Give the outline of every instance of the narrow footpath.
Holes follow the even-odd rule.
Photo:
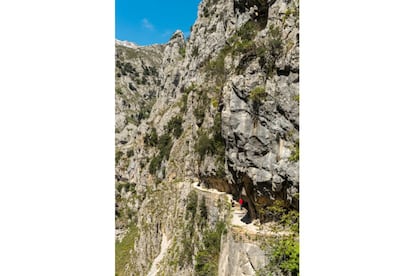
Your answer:
[[[291,234],[287,231],[274,232],[270,230],[268,224],[260,224],[259,220],[254,220],[250,223],[246,223],[242,220],[247,214],[248,210],[245,208],[240,208],[240,204],[232,199],[232,195],[224,192],[221,192],[215,189],[207,188],[202,187],[199,182],[193,182],[192,187],[200,191],[209,193],[224,197],[231,203],[233,202],[231,210],[232,217],[231,218],[231,226],[236,229],[244,233],[252,235],[271,236],[283,236]]]

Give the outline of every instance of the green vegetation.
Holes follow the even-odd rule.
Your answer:
[[[250,52],[255,51],[256,47],[256,45],[254,41],[252,40],[247,40],[243,41],[238,41],[235,45],[234,51],[242,53],[246,53]]]
[[[156,146],[158,142],[158,136],[155,128],[153,127],[152,126],[150,133],[147,133],[144,138],[144,141],[145,145],[150,146]]]
[[[289,209],[286,202],[279,199],[274,201],[272,205],[263,207],[264,208],[259,209],[259,216],[261,221],[267,221],[271,220],[274,221],[278,221],[283,227],[287,228],[296,233],[299,231],[299,212],[293,209]]]
[[[115,273],[120,276],[122,275],[126,275],[124,271],[124,269],[126,265],[129,261],[131,257],[130,254],[130,250],[133,250],[134,246],[135,239],[139,236],[138,228],[134,225],[130,225],[128,233],[124,237],[121,242],[117,241],[116,240],[115,247],[115,269],[116,269]]]
[[[267,206],[259,210],[259,215],[261,220],[272,220],[276,221],[281,219],[282,215],[286,213],[286,203],[282,200],[275,200],[272,206]]]
[[[149,167],[149,171],[153,176],[156,172],[160,167],[162,162],[162,157],[161,159],[159,155],[156,155],[151,161]]]
[[[195,150],[196,150],[200,157],[200,159],[204,159],[205,155],[208,153],[213,153],[214,151],[214,142],[213,140],[209,138],[207,134],[203,132],[204,133],[201,133],[195,146]]]
[[[257,86],[251,91],[249,95],[249,99],[251,99],[253,104],[253,110],[255,113],[255,119],[257,122],[257,114],[259,113],[259,109],[260,107],[263,103],[267,95],[267,94],[264,87],[260,86]]]
[[[167,160],[169,157],[170,151],[172,147],[172,141],[170,135],[169,137],[169,133],[165,133],[159,137],[159,140],[158,147],[160,151],[159,152],[163,159],[165,156]]]
[[[289,161],[295,162],[299,161],[299,141],[296,141],[294,146],[292,150],[292,154],[289,157]]]
[[[182,86],[180,91],[181,91],[182,95],[183,94],[179,104],[180,106],[180,112],[183,114],[187,112],[187,106],[188,96],[190,92],[195,91],[196,91],[196,86],[193,82],[191,85],[185,88]]]
[[[222,122],[221,117],[221,113],[217,113],[214,118],[213,133],[213,145],[215,152],[217,170],[218,168],[217,175],[219,177],[224,177],[225,175],[225,168],[224,170],[225,162],[225,145],[224,140],[221,133],[221,124]]]
[[[290,7],[286,10],[284,15],[282,19],[282,22],[284,25],[286,21],[292,14],[294,17],[298,17],[299,15],[299,9],[295,6],[291,7]]]
[[[217,99],[213,98],[212,100],[211,98],[211,103],[214,108],[218,108],[218,105],[219,103]]]
[[[224,61],[225,57],[226,56],[224,52],[220,52],[216,59],[210,61],[207,65],[206,69],[208,73],[212,76],[218,77],[221,75],[225,75],[225,65]]]
[[[135,114],[131,114],[133,115],[130,115],[126,117],[127,123],[137,126],[139,125],[139,123],[135,116]]]
[[[155,103],[155,99],[153,99],[147,102],[143,102],[145,103],[141,104],[142,108],[141,108],[136,116],[139,123],[141,120],[146,119],[148,118],[152,109],[153,104]]]
[[[276,59],[279,58],[282,53],[283,43],[281,36],[281,32],[279,27],[275,27],[272,24],[269,29],[268,35],[268,39],[265,45],[262,46],[267,50],[265,51],[261,50],[257,52],[259,58],[259,63],[265,72],[267,77],[272,76],[276,68],[275,63]]]
[[[206,204],[205,196],[203,196],[200,203],[199,210],[200,215],[199,224],[200,227],[203,228],[207,225],[206,224],[208,217],[208,210]]]
[[[246,54],[253,57],[257,55],[257,46],[254,40],[254,38],[260,28],[260,27],[257,22],[253,21],[248,21],[236,32],[236,36],[231,39],[234,41],[234,46],[233,53],[237,53]],[[239,64],[239,68],[241,64]]]
[[[182,124],[183,121],[181,116],[175,116],[170,120],[165,128],[165,130],[167,133],[171,133],[173,134],[175,138],[177,138],[181,135],[183,131]]]
[[[217,113],[214,118],[214,123],[212,129],[213,136],[211,139],[205,132],[201,131],[199,134],[199,137],[197,141],[195,147],[195,151],[199,154],[200,160],[204,159],[207,153],[213,154],[216,158],[215,164],[217,168],[216,176],[221,177],[225,177],[225,171],[224,167],[225,161],[225,145],[224,140],[221,134],[221,113]]]
[[[170,138],[169,133],[164,133],[166,134],[161,135],[158,140],[158,145],[159,153],[155,156],[153,158],[150,163],[149,170],[150,173],[154,175],[159,168],[160,168],[161,164],[164,159],[168,159],[173,144],[172,143],[171,136]]]
[[[185,56],[186,50],[185,46],[182,46],[181,48],[180,46],[179,53],[181,56],[182,57],[184,58]]]
[[[199,126],[201,126],[204,120],[205,114],[205,109],[207,108],[209,100],[206,91],[199,91],[197,105],[194,110],[193,113],[196,119],[196,124]]]
[[[191,264],[194,253],[194,224],[197,211],[198,200],[198,196],[196,191],[192,190],[188,195],[186,201],[187,199],[185,219],[188,220],[183,228],[186,228],[182,233],[181,242],[182,240],[182,250],[178,258],[178,262],[182,267],[186,265]]]
[[[205,68],[205,69],[209,76],[214,78],[216,82],[216,84],[222,87],[226,78],[227,78],[227,72],[225,68],[225,58],[227,55],[231,50],[229,47],[224,47],[220,52],[216,58],[208,62]]]
[[[258,105],[262,104],[267,95],[267,94],[264,87],[260,86],[257,86],[250,92],[249,97],[253,102],[254,104],[258,104]]]
[[[186,213],[186,219],[188,219],[190,217],[194,218],[197,210],[198,200],[197,192],[193,190],[188,194],[187,198]]]
[[[218,265],[220,249],[221,236],[225,233],[226,229],[225,223],[223,221],[219,221],[213,229],[210,229],[204,232],[202,243],[204,247],[200,249],[195,258],[196,259],[195,270],[195,275],[200,276],[207,276],[218,275]]]
[[[298,238],[293,235],[288,236],[280,238],[273,241],[270,247],[269,254],[269,262],[267,266],[261,270],[256,274],[260,276],[275,275],[272,273],[276,273],[278,268],[289,275],[295,276],[299,276],[299,242]]]
[[[283,200],[276,200],[272,206],[267,207],[264,211],[260,211],[262,217],[265,212],[267,216],[271,216],[286,228],[287,228],[291,231],[291,235],[273,239],[268,242],[267,253],[269,257],[269,261],[268,265],[257,273],[259,275],[274,275],[279,268],[283,272],[293,276],[299,276],[299,212],[295,210],[289,210]]]
[[[121,151],[116,151],[115,154],[115,163],[117,164],[122,157],[124,153]]]
[[[300,100],[300,98],[299,93],[298,95],[294,95],[293,98],[294,101],[299,102]]]
[[[199,48],[200,47],[197,46],[193,47],[191,54],[192,57],[197,57],[199,53]]]
[[[188,94],[183,93],[182,97],[179,104],[180,106],[180,111],[181,113],[185,113],[187,112],[187,108]]]
[[[134,76],[138,74],[135,69],[130,62],[123,62],[119,60],[117,60],[116,63],[116,68],[119,69],[120,73],[125,76],[129,74],[129,75]]]
[[[123,188],[125,192],[130,192],[135,193],[136,190],[135,189],[136,184],[128,182],[118,181],[120,182],[116,182],[116,189],[120,194]]]
[[[138,58],[138,52],[135,50],[131,48],[127,47],[123,47],[127,59],[134,59]]]
[[[205,114],[205,109],[204,111],[205,105],[204,108],[202,104],[200,104],[194,109],[193,113],[196,119],[196,124],[199,126],[201,126],[204,120]]]
[[[253,40],[256,35],[257,31],[259,30],[259,26],[256,22],[252,21],[248,21],[237,31],[237,35],[243,40]]]
[[[148,67],[144,65],[144,66],[143,70],[144,68],[143,75],[146,76],[158,76],[159,74],[156,68],[151,66]]]

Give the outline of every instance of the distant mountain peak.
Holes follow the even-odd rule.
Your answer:
[[[138,45],[132,42],[127,41],[123,41],[116,39],[115,40],[115,44],[118,45],[119,45],[135,49],[139,47]]]

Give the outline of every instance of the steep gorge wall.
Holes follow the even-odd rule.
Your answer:
[[[298,2],[285,0],[274,1],[248,0],[205,0],[200,3],[197,19],[187,42],[181,32],[176,32],[167,44],[142,47],[117,42],[116,65],[116,139],[116,231],[118,241],[127,235],[131,225],[138,225],[138,232],[133,240],[133,248],[129,251],[127,264],[118,270],[127,275],[144,275],[152,269],[152,263],[162,250],[162,241],[168,241],[168,249],[159,264],[165,275],[193,275],[196,262],[194,257],[202,246],[203,229],[188,215],[188,204],[192,181],[201,180],[206,186],[230,193],[236,198],[242,195],[247,202],[251,217],[266,221],[272,218],[266,214],[276,199],[282,199],[290,208],[299,209],[299,177],[298,173],[299,137],[299,49]],[[208,215],[204,217],[204,223],[212,227],[229,215],[224,203],[207,198]],[[186,248],[186,240],[193,241],[192,256],[184,260]],[[199,220],[202,195],[198,195],[196,211],[193,215]],[[242,258],[227,261],[232,266],[239,266]],[[189,236],[185,232],[191,226],[195,235]],[[232,241],[228,237],[222,246],[227,246]]]

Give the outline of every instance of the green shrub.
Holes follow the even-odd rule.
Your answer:
[[[202,243],[203,243],[203,248],[199,250],[195,258],[196,259],[195,270],[195,275],[200,276],[205,276],[218,275],[218,265],[220,249],[221,237],[226,231],[226,227],[224,221],[219,221],[213,229],[210,229],[204,232]]]
[[[129,158],[133,156],[134,155],[134,151],[131,149],[127,151],[127,157]]]
[[[170,120],[165,128],[166,132],[171,133],[173,133],[174,137],[178,138],[182,133],[183,132],[182,123],[183,121],[181,116],[175,116]]]
[[[216,165],[218,169],[218,173],[217,175],[221,177],[224,176],[225,149],[225,145],[224,140],[221,135],[221,113],[217,113],[214,118],[214,123],[211,129],[212,134],[213,132],[213,137],[209,138],[205,132],[201,132],[197,141],[195,145],[195,149],[199,156],[202,161],[207,153],[214,154],[216,157]]]
[[[279,199],[274,201],[272,205],[263,207],[259,209],[259,215],[261,220],[268,221],[268,220],[279,221],[281,225],[288,228],[295,233],[299,233],[299,212],[293,209],[289,209],[286,202]]]
[[[194,117],[195,115],[196,120],[196,124],[199,126],[201,126],[204,120],[205,114],[205,109],[206,109],[208,104],[208,100],[209,100],[206,92],[203,91],[199,97],[198,103],[193,112]]]
[[[115,156],[115,163],[117,164],[123,155],[124,153],[121,151],[116,151]]]
[[[166,133],[159,137],[158,145],[160,157],[161,156],[163,160],[165,156],[166,159],[170,158],[169,157],[170,151],[172,147],[172,143],[171,138],[169,135],[169,133]]]
[[[209,75],[216,78],[216,83],[224,82],[222,81],[226,78],[225,61],[226,53],[222,50],[217,57],[209,62],[206,67],[206,70]]]
[[[263,102],[268,94],[265,92],[265,88],[261,86],[257,86],[250,92],[249,97],[252,100],[253,104],[253,108],[256,113],[258,112],[259,108],[260,105],[264,103]]]
[[[209,138],[206,133],[202,133],[199,137],[197,142],[195,146],[195,150],[196,150],[200,157],[200,159],[204,159],[205,155],[209,152],[209,153],[213,153],[214,149],[214,141]]]
[[[197,46],[193,47],[191,54],[192,57],[197,57],[199,53],[199,48],[200,47]]]
[[[180,47],[179,52],[180,55],[184,58],[185,57],[186,49],[184,46],[182,47]]]
[[[237,52],[245,54],[246,53],[251,52],[256,50],[256,46],[254,41],[252,40],[241,40],[243,41],[238,41],[235,45],[234,51]]]
[[[291,155],[289,157],[289,161],[296,162],[299,160],[299,141],[296,141],[294,147],[293,147]]]
[[[205,111],[203,106],[200,104],[194,109],[193,113],[196,119],[196,124],[199,126],[201,126],[204,120],[205,115]]]
[[[217,99],[213,98],[212,100],[211,98],[211,103],[214,108],[217,108],[219,103]]]
[[[291,236],[278,239],[272,246],[271,248],[269,262],[265,269],[269,272],[276,272],[275,268],[280,268],[283,272],[287,273],[291,273],[292,276],[296,276],[299,275],[299,242],[292,234]]]
[[[182,97],[180,101],[180,111],[181,113],[185,113],[187,112],[187,108],[188,94],[183,93]]]
[[[160,167],[163,160],[159,154],[158,153],[151,161],[149,167],[149,171],[153,176]]]
[[[139,125],[139,123],[135,117],[135,114],[131,115],[126,117],[127,123],[137,126]]]
[[[193,189],[188,195],[187,197],[186,214],[186,218],[187,220],[191,213],[191,218],[194,218],[197,210],[198,200],[197,191],[196,193]]]
[[[156,146],[158,142],[158,136],[155,128],[153,127],[152,126],[150,133],[147,133],[144,138],[144,141],[145,145],[150,146]]]
[[[269,42],[271,52],[275,54],[277,57],[280,53],[279,52],[282,47],[282,42],[281,38],[274,38],[269,41],[270,43]]]
[[[300,97],[298,93],[297,95],[294,95],[293,98],[294,101],[299,102],[300,101]]]
[[[280,220],[285,213],[287,212],[286,208],[286,204],[285,201],[281,200],[275,200],[273,203],[273,205],[265,207],[261,212],[263,216],[263,219],[269,219],[269,218],[273,220]]]
[[[200,226],[203,227],[204,227],[207,221],[208,217],[208,210],[206,204],[205,196],[203,196],[199,207],[200,217]]]
[[[149,117],[151,109],[151,107],[144,106],[142,109],[140,109],[139,113],[137,115],[138,122],[140,122],[140,121]]]
[[[237,35],[243,40],[253,40],[253,39],[256,35],[256,34],[259,29],[259,27],[257,23],[253,21],[248,21],[237,31]]]
[[[149,166],[149,172],[154,175],[156,172],[161,166],[163,160],[169,158],[169,155],[172,147],[172,143],[171,138],[168,133],[164,133],[166,134],[161,135],[158,140],[158,145],[159,153],[155,156],[152,159]]]
[[[299,233],[299,212],[295,210],[291,210],[287,213],[281,216],[281,223],[286,226],[290,228],[290,230],[294,232],[295,233]]]
[[[115,258],[116,256],[115,264],[116,274],[120,275],[124,275],[124,270],[127,264],[129,263],[132,256],[130,255],[130,251],[134,249],[134,246],[135,240],[139,235],[138,228],[134,225],[130,225],[127,233],[121,242],[117,241],[115,243]]]
[[[183,93],[188,94],[192,91],[196,91],[197,87],[197,85],[193,83],[190,84],[192,85],[190,85],[185,88],[184,89]]]

